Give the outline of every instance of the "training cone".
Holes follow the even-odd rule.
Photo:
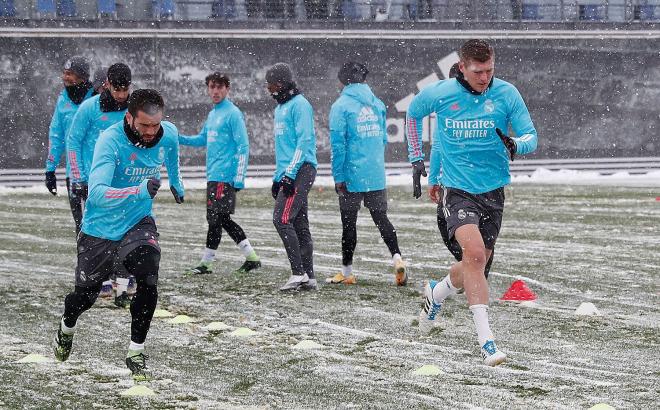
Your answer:
[[[523,280],[517,280],[512,283],[510,287],[503,295],[499,300],[506,301],[532,301],[537,299],[536,294],[530,289],[527,286]]]

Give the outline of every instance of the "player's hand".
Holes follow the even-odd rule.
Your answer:
[[[242,188],[237,188],[235,185],[231,184],[226,184],[228,185],[236,192],[240,192]]]
[[[434,203],[439,204],[442,202],[443,198],[444,192],[441,186],[439,185],[431,185],[428,189],[428,193],[430,198]]]
[[[175,188],[173,187],[175,186],[170,186],[170,190],[177,204],[182,204],[184,201],[184,197],[179,195],[179,194]],[[159,182],[159,187],[160,185],[160,180]],[[154,195],[151,197],[155,196],[155,192]]]
[[[271,189],[271,194],[274,200],[275,199],[276,199],[280,189],[280,183],[274,180]]]
[[[420,198],[422,194],[421,187],[421,176],[427,177],[427,171],[426,173],[424,162],[421,160],[417,160],[412,163],[413,173],[413,195],[416,199]]]
[[[503,133],[503,131],[498,128],[496,128],[496,132],[508,151],[510,155],[510,159],[513,163],[517,150],[517,146],[514,139]]]
[[[83,198],[87,198],[88,194],[88,183],[86,182],[76,182],[71,184],[71,191],[73,196],[76,197]]]
[[[335,190],[338,196],[342,197],[347,193],[347,189],[346,184],[345,182],[335,183]]]
[[[285,196],[290,197],[294,195],[295,193],[295,180],[287,176],[284,176],[281,181],[282,188]]]
[[[147,185],[147,190],[151,198],[153,199],[156,195],[161,185],[161,181],[160,180],[155,178],[152,178],[148,180]]]
[[[57,181],[56,176],[54,171],[47,171],[49,172],[45,172],[45,184],[47,188],[52,195],[57,195]]]

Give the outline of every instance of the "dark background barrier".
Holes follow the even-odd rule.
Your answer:
[[[272,113],[275,103],[265,90],[264,74],[268,67],[278,61],[288,62],[294,67],[302,91],[315,108],[319,159],[326,163],[329,159],[327,119],[330,106],[341,91],[335,74],[345,59],[365,60],[370,68],[369,82],[377,95],[388,105],[390,143],[388,161],[406,161],[401,125],[405,114],[396,109],[396,103],[417,91],[417,83],[433,73],[444,79],[437,62],[457,50],[464,39],[321,39],[177,38],[173,38],[66,38],[48,37],[0,38],[0,74],[2,102],[0,140],[0,168],[40,168],[46,155],[48,126],[56,98],[62,87],[60,77],[62,64],[70,55],[83,54],[92,61],[92,70],[119,61],[126,62],[133,70],[135,88],[158,88],[165,96],[167,117],[185,134],[197,133],[211,106],[205,92],[204,77],[212,70],[226,71],[232,78],[231,99],[244,110],[251,141],[251,163],[271,163],[273,146],[272,131]],[[531,158],[628,157],[659,155],[657,128],[660,124],[658,105],[660,93],[660,41],[656,39],[502,39],[492,40],[496,50],[496,76],[516,85],[525,99],[539,134],[539,149]],[[204,151],[184,148],[182,164],[203,163]]]

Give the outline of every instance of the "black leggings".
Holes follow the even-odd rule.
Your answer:
[[[340,210],[342,223],[342,265],[347,266],[352,265],[353,257],[357,242],[357,235],[356,224],[358,216],[358,210]],[[371,216],[383,239],[391,254],[400,254],[396,232],[396,230],[389,220],[386,211],[370,210]]]
[[[208,228],[206,244],[207,248],[216,250],[220,243],[223,229],[227,232],[234,242],[238,244],[247,238],[242,228],[235,222],[231,218],[230,213],[219,213],[209,210],[207,213]]]
[[[156,306],[158,297],[157,286],[160,257],[160,252],[152,246],[145,245],[137,248],[129,253],[123,262],[128,272],[136,277],[137,289],[130,308],[132,317],[131,332],[131,341],[140,344],[145,341]],[[73,292],[67,295],[65,299],[65,310],[63,316],[64,323],[68,327],[74,327],[80,315],[85,311],[92,307],[97,298],[101,288],[101,284],[91,287],[82,287],[76,286]]]

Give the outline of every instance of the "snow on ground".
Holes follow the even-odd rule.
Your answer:
[[[184,205],[176,205],[167,191],[159,193],[155,206],[163,252],[159,285],[159,308],[194,318],[194,323],[177,325],[155,318],[146,343],[155,380],[145,384],[157,394],[149,399],[119,396],[133,384],[123,363],[129,336],[130,314],[103,300],[81,317],[70,361],[63,363],[16,364],[29,353],[53,357],[49,347],[62,311],[64,295],[72,288],[75,259],[73,224],[65,197],[53,197],[42,189],[3,189],[0,202],[0,340],[0,384],[0,407],[45,408],[388,408],[536,408],[559,409],[587,408],[602,402],[617,408],[654,408],[660,400],[658,355],[660,314],[658,281],[660,206],[658,189],[618,183],[585,187],[574,183],[546,184],[548,177],[539,172],[528,181],[519,180],[508,188],[504,223],[490,280],[492,322],[499,344],[511,359],[496,369],[481,365],[471,318],[463,295],[445,303],[438,327],[427,335],[418,328],[417,319],[424,280],[444,277],[452,261],[437,232],[435,206],[426,200],[412,200],[409,176],[393,177],[389,197],[390,211],[411,276],[409,287],[395,287],[385,247],[366,211],[361,213],[355,263],[359,284],[351,287],[323,285],[318,292],[282,296],[276,289],[289,276],[288,262],[272,223],[272,206],[267,179],[248,181],[251,188],[240,192],[236,219],[245,229],[265,265],[260,270],[240,277],[231,272],[243,262],[235,246],[224,236],[214,275],[186,278],[181,273],[198,262],[205,236],[204,190],[189,189]],[[310,222],[315,244],[315,267],[321,280],[336,273],[340,265],[341,230],[335,194],[328,180],[317,185],[310,195]],[[539,296],[537,303],[526,306],[496,302],[514,279],[523,279]],[[573,311],[584,302],[594,303],[603,316],[576,316]],[[441,373],[430,377],[412,374],[423,365],[437,365]],[[230,326],[226,331],[210,332],[204,326],[219,321]],[[294,349],[302,340],[319,343],[323,348]],[[232,336],[239,327],[254,330],[253,336]],[[565,173],[554,182],[571,180]]]

